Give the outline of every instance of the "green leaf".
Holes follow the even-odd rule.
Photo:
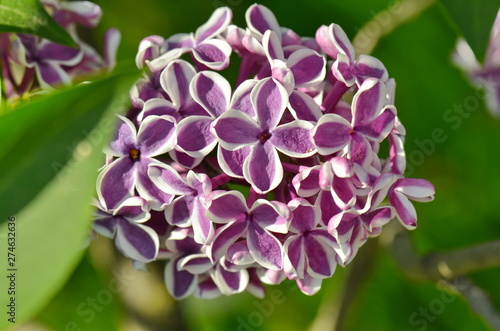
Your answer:
[[[97,124],[105,111],[111,104],[113,94],[117,84],[126,83],[128,88],[137,74],[135,69],[133,74],[127,74],[123,77],[119,76],[104,79],[91,84],[86,84],[52,95],[33,100],[0,117],[0,191],[0,200],[3,206],[1,213],[0,223],[5,222],[6,218],[15,214],[30,202],[44,186],[61,171],[73,156],[82,156],[87,153],[90,146],[79,144],[83,139],[89,138],[91,147],[102,143],[103,133],[111,127],[113,122],[101,123],[101,131],[94,132],[92,137],[90,132]],[[128,98],[125,93],[122,98]]]
[[[118,330],[118,317],[121,313],[120,306],[115,283],[111,280],[106,281],[100,277],[91,263],[87,254],[82,260],[62,290],[50,302],[42,312],[37,319],[54,330],[101,330]]]
[[[104,164],[102,149],[108,140],[115,120],[114,113],[124,108],[128,88],[134,75],[129,74],[106,79],[41,99],[15,111],[12,115],[23,122],[11,122],[11,117],[4,119],[23,128],[20,133],[10,130],[8,138],[23,143],[17,148],[26,152],[28,157],[18,159],[21,154],[11,149],[25,174],[36,182],[38,178],[25,170],[40,168],[49,168],[52,157],[56,159],[67,153],[64,148],[67,143],[65,139],[73,140],[72,130],[85,139],[80,142],[77,149],[68,155],[69,160],[57,176],[28,204],[19,213],[8,215],[16,218],[16,246],[15,250],[17,274],[16,279],[17,323],[24,322],[38,312],[64,284],[84,252],[89,233],[93,210],[91,204],[95,191],[95,184],[99,168]],[[40,135],[42,155],[28,145],[21,135],[28,135],[33,139],[32,143],[38,145],[36,132]],[[0,228],[0,248],[5,252],[6,222]],[[88,134],[83,136],[81,123],[92,124],[98,123]],[[37,111],[58,124],[52,128]],[[4,329],[9,323],[5,318],[0,320],[0,329]],[[8,282],[2,282],[0,293],[7,293],[5,286]],[[23,181],[22,185],[29,185],[30,181],[25,178],[16,178]],[[6,270],[5,258],[0,260],[2,270]],[[53,115],[73,119],[70,121],[62,121]],[[43,125],[37,126],[32,122],[35,117]],[[62,113],[74,113],[80,115],[65,117]],[[2,192],[2,199],[7,199],[8,193]],[[24,129],[36,130],[35,134]],[[105,116],[97,123],[103,112]],[[2,202],[7,210],[9,205]],[[37,193],[27,190],[29,194]],[[30,121],[27,125],[23,121]]]
[[[499,4],[498,0],[473,0],[457,2],[453,0],[440,0],[443,8],[447,14],[451,24],[458,34],[462,35],[471,47],[475,54],[477,59],[482,62],[485,56],[488,43],[494,20],[499,10]]]
[[[69,33],[53,20],[51,16],[47,13],[41,3],[37,0],[0,0],[0,32],[12,32],[36,35],[67,46],[76,46],[76,45]]]

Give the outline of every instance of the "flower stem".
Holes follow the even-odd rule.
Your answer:
[[[218,187],[230,181],[232,178],[228,175],[224,173],[211,178],[212,188],[213,189]]]
[[[282,164],[284,170],[290,172],[295,173],[299,173],[301,169],[299,168],[302,168],[298,165],[293,164],[284,162]]]
[[[257,199],[258,198],[258,194],[251,186],[250,188],[249,195],[247,201],[247,206],[250,208],[254,203]]]
[[[349,88],[346,84],[342,82],[337,80],[334,84],[332,88],[323,101],[322,106],[321,104],[320,108],[324,113],[331,113],[337,104],[345,93]]]

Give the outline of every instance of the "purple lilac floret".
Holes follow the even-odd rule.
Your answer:
[[[45,8],[57,23],[69,33],[76,45],[75,47],[63,46],[43,38],[32,35],[11,33],[0,33],[0,63],[3,88],[2,99],[13,100],[27,93],[32,93],[42,90],[49,90],[62,86],[67,86],[92,74],[110,70],[115,66],[120,34],[117,29],[111,28],[105,32],[103,44],[102,55],[95,49],[83,41],[78,34],[79,25],[89,29],[95,28],[99,22],[102,15],[101,9],[98,5],[88,1],[76,1],[40,0]]]
[[[136,61],[138,67],[144,69],[144,76],[131,90],[132,105],[126,117],[119,117],[116,133],[106,153],[108,161],[98,179],[99,217],[95,224],[96,231],[114,239],[119,250],[137,262],[149,262],[153,251],[155,260],[166,260],[165,283],[172,296],[179,299],[192,295],[208,298],[248,291],[257,296],[264,296],[264,284],[277,284],[286,279],[294,280],[303,293],[311,295],[319,291],[323,279],[331,277],[338,266],[344,267],[354,259],[359,248],[371,237],[378,236],[389,221],[396,219],[409,230],[417,227],[417,213],[411,201],[431,201],[434,196],[434,186],[426,180],[405,178],[404,130],[393,104],[395,83],[379,60],[367,55],[356,55],[348,37],[337,24],[319,27],[315,38],[302,38],[291,30],[281,27],[269,8],[255,4],[246,13],[247,28],[231,25],[232,13],[228,8],[220,8],[193,34],[178,34],[166,39],[160,36],[149,36],[140,43]],[[224,77],[224,69],[229,66],[231,54],[241,58],[240,70],[235,82]],[[380,144],[385,141],[389,146],[388,155],[379,154]],[[159,221],[165,225],[160,232],[152,225],[149,232],[143,229]],[[132,239],[140,236],[144,241],[144,248]],[[145,216],[138,221],[131,208]],[[146,221],[152,214],[155,222]]]
[[[491,31],[489,43],[486,51],[486,55],[484,60],[481,64],[474,54],[471,48],[464,39],[459,39],[452,57],[454,63],[466,73],[471,83],[479,88],[484,89],[486,106],[494,117],[500,118],[500,9],[495,20]]]

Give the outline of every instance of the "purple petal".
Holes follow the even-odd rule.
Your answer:
[[[76,22],[88,28],[95,28],[99,22],[102,15],[102,10],[98,5],[88,1],[76,1],[74,2],[63,2],[59,3],[60,8],[61,9],[55,12],[54,17],[60,24],[64,25],[71,24]]]
[[[251,103],[250,95],[252,90],[258,82],[257,80],[246,80],[239,85],[233,93],[231,103],[229,108],[239,110],[245,113],[250,116],[255,116],[255,111]]]
[[[396,109],[392,106],[387,106],[382,112],[375,120],[368,124],[362,127],[356,127],[355,130],[364,134],[365,135],[378,142],[384,140],[394,127],[396,115]]]
[[[352,102],[353,116],[353,126],[361,126],[369,124],[387,103],[387,89],[383,83],[375,79],[366,79],[358,91],[355,95]]]
[[[179,270],[185,270],[192,274],[201,274],[206,272],[210,270],[213,266],[213,265],[209,258],[204,254],[192,254],[178,260],[177,266]]]
[[[382,208],[378,208],[371,211],[363,214],[359,216],[359,218],[363,224],[363,225],[370,233],[378,228],[380,228],[386,224],[395,217],[394,210],[389,207],[384,207]]]
[[[307,275],[303,278],[305,279],[300,279],[296,280],[298,286],[301,291],[305,294],[311,296],[315,294],[321,289],[322,279],[318,278],[315,278]]]
[[[218,161],[219,165],[224,172],[232,177],[239,178],[243,178],[243,166],[244,162],[249,155],[251,151],[251,147],[244,147],[234,151],[230,151],[225,149],[219,144],[218,151]]]
[[[149,158],[143,158],[139,163],[138,171],[138,175],[137,179],[136,188],[138,192],[141,197],[148,201],[149,204],[153,210],[163,210],[165,206],[171,202],[174,196],[161,190],[153,183],[148,175],[148,165],[151,163],[156,162],[156,160]]]
[[[284,204],[276,201],[270,202],[266,200],[260,199],[255,202],[250,210],[251,217],[252,221],[256,223],[261,227],[265,229],[273,232],[286,233],[288,232],[288,220],[290,217],[290,213],[288,207]]]
[[[288,66],[291,70],[294,76],[296,87],[307,87],[316,85],[322,81],[325,77],[326,73],[325,61],[324,57],[312,50],[308,49],[301,49],[296,51],[288,58],[287,63]]]
[[[212,260],[218,260],[226,254],[229,247],[233,244],[241,237],[245,235],[248,226],[246,221],[233,221],[222,227],[217,230],[211,246],[209,246],[209,250],[208,254],[211,256]]]
[[[351,161],[355,162],[367,167],[371,164],[373,157],[373,152],[370,143],[360,134],[354,132],[351,136],[351,141],[349,145],[349,150],[348,154]]]
[[[196,192],[188,185],[185,182],[174,168],[166,164],[156,162],[148,164],[148,175],[153,183],[164,192],[174,195],[192,195]]]
[[[208,71],[204,71],[195,75],[190,86],[190,92],[194,100],[200,104],[212,117],[216,118],[218,117],[229,108],[229,102],[231,95],[231,87],[225,78],[216,72]]]
[[[159,242],[158,235],[149,227],[131,222],[124,219],[118,219],[116,226],[116,233],[115,242],[118,249],[126,256],[141,262],[149,262],[155,260],[159,247]]]
[[[207,22],[198,28],[195,33],[195,37],[198,42],[214,37],[222,33],[228,26],[232,18],[232,14],[231,10],[227,7],[220,7],[215,10]]]
[[[347,210],[353,207],[356,202],[356,197],[355,188],[350,178],[335,177],[332,184],[331,192],[334,199],[338,207],[344,210]]]
[[[178,59],[180,57],[185,53],[189,52],[191,48],[175,48],[168,51],[160,56],[156,58],[151,61],[146,61],[147,64],[149,69],[154,73],[162,71],[168,64],[174,60]]]
[[[211,40],[206,40],[196,46],[193,50],[193,55],[196,60],[207,67],[213,70],[222,70],[226,68],[229,64],[229,59],[232,50],[230,45],[224,40],[214,39],[209,39]]]
[[[262,40],[262,44],[269,62],[272,62],[272,60],[276,59],[284,61],[285,59],[280,39],[277,34],[277,33],[271,30],[267,30],[264,34]]]
[[[321,211],[319,207],[311,205],[304,199],[294,199],[287,204],[292,212],[293,216],[292,220],[290,224],[290,230],[297,233],[302,233],[306,231],[312,230],[319,222],[321,218]]]
[[[319,168],[322,166],[317,166],[313,167],[304,169],[298,174],[293,178],[292,183],[299,196],[304,197],[308,197],[312,196],[317,193],[320,189],[319,182],[319,172],[320,174]]]
[[[293,157],[302,158],[308,157],[313,155],[316,153],[316,149],[312,141],[311,132],[315,125],[307,121],[297,120],[286,124],[278,126],[272,133],[270,141],[278,150],[286,155]]]
[[[163,99],[157,98],[153,98],[146,101],[141,112],[137,117],[138,121],[141,121],[147,117],[153,115],[159,116],[166,115],[170,116],[179,121],[182,117],[176,112],[178,111],[177,107],[172,104],[172,102]]]
[[[324,246],[324,245],[316,240],[314,236],[307,235],[304,245],[305,253],[307,257],[308,267],[308,273],[312,276],[320,278],[324,278],[331,277],[334,272],[336,267],[335,258],[335,253],[333,248]]]
[[[137,174],[135,165],[136,163],[128,157],[124,157],[116,160],[104,169],[99,176],[97,183],[99,199],[102,205],[108,210],[112,210],[119,206],[125,199],[133,195],[134,186],[136,185]]]
[[[244,241],[239,241],[230,246],[227,252],[226,257],[232,264],[239,265],[247,265],[251,264],[255,262],[248,249],[246,240],[242,240]]]
[[[358,58],[355,63],[354,68],[354,74],[356,75],[359,86],[368,78],[375,78],[381,81],[386,81],[388,78],[388,73],[385,67],[381,61],[371,56],[362,54]]]
[[[251,101],[255,109],[260,127],[264,130],[273,130],[278,124],[288,103],[288,94],[284,87],[271,78],[266,78],[259,82],[252,91],[251,96]]]
[[[403,178],[398,180],[395,186],[395,191],[402,193],[412,200],[423,202],[431,201],[434,197],[435,191],[434,185],[428,181],[423,179]]]
[[[187,154],[192,157],[204,157],[213,150],[217,142],[217,138],[211,133],[210,129],[213,119],[206,116],[191,116],[183,119],[177,126],[177,147]]]
[[[243,168],[244,177],[252,186],[257,193],[264,194],[276,188],[283,178],[283,170],[279,156],[273,145],[270,143],[259,143],[253,147],[250,156],[245,161]]]
[[[128,220],[141,223],[147,221],[151,216],[148,211],[149,207],[148,209],[147,201],[141,198],[142,197],[133,196],[124,201],[124,202],[113,211],[113,217],[118,215],[122,216]]]
[[[146,156],[154,156],[163,154],[173,149],[175,142],[175,119],[169,116],[156,116],[152,115],[145,118],[142,122],[137,134],[137,138],[141,155]]]
[[[288,238],[284,244],[285,260],[285,264],[284,269],[290,279],[302,278],[304,277],[305,263],[305,257],[303,247],[303,241],[304,237],[300,235],[296,235]]]
[[[322,25],[317,31],[315,37],[316,41],[323,51],[333,59],[336,59],[336,57],[339,51],[338,50],[333,40],[333,34],[331,34],[332,29],[324,25]]]
[[[324,155],[335,153],[345,147],[349,141],[350,137],[351,126],[349,122],[340,116],[335,114],[327,114],[321,117],[312,133],[313,139],[319,154]]]
[[[192,225],[194,233],[194,239],[197,243],[204,244],[210,241],[214,234],[214,228],[211,221],[206,217],[206,208],[199,197],[196,197],[191,207],[191,213]]]
[[[236,150],[246,146],[252,145],[258,142],[258,137],[262,131],[256,122],[249,115],[237,110],[229,110],[216,120],[213,125],[215,133],[219,139],[221,146],[228,150]]]
[[[325,191],[321,190],[318,195],[315,205],[319,206],[322,212],[322,220],[323,224],[328,224],[332,217],[342,212],[342,211],[337,205],[334,201],[332,195],[329,191]]]
[[[247,237],[249,250],[256,262],[267,269],[276,270],[281,270],[283,267],[283,249],[281,244],[277,238],[272,235],[266,230],[257,225],[251,224],[248,228],[248,233]]]
[[[160,54],[161,48],[166,40],[162,37],[157,35],[153,35],[145,38],[139,43],[138,51],[136,55],[135,61],[138,68],[142,69],[144,64],[147,60],[151,60],[157,58]]]
[[[404,138],[397,134],[391,133],[389,136],[389,158],[392,172],[399,174],[403,174],[405,170],[406,166],[406,154],[404,148]]]
[[[181,227],[187,227],[192,225],[192,218],[193,206],[195,198],[191,196],[181,196],[172,201],[165,209],[165,219],[169,224]]]
[[[183,152],[173,149],[175,150],[169,151],[169,155],[177,164],[186,169],[192,169],[197,166],[202,162],[203,158],[194,158],[190,156]]]
[[[208,206],[206,216],[214,222],[219,223],[227,223],[233,220],[239,219],[247,213],[246,200],[242,193],[238,191],[228,191],[230,192],[219,191],[224,193],[214,196],[209,207]]]
[[[37,52],[37,58],[46,63],[49,62],[58,65],[73,66],[79,63],[83,56],[82,49],[65,46],[55,43],[47,41],[42,41]]]
[[[121,39],[121,35],[119,30],[114,28],[110,28],[105,32],[103,44],[103,56],[107,69],[110,70],[114,68],[116,64],[116,58],[119,45]]]
[[[319,107],[312,97],[303,92],[299,91],[293,91],[289,98],[289,107],[290,111],[296,120],[297,119],[304,120],[314,122],[318,121],[322,115],[322,113]]]
[[[130,149],[137,148],[137,144],[136,131],[134,124],[128,119],[122,116],[118,115],[119,119],[118,126],[112,139],[110,143],[110,148],[106,150],[106,155],[117,156],[129,156]]]
[[[249,280],[249,276],[247,271],[245,270],[234,272],[226,270],[219,264],[216,268],[213,280],[217,285],[221,292],[226,295],[230,295],[240,293],[245,289],[248,284]]]
[[[185,270],[178,270],[177,266],[178,262],[178,259],[173,259],[168,262],[166,266],[164,275],[166,286],[169,292],[175,299],[180,300],[192,294],[195,290],[197,286],[198,277]]]
[[[389,192],[389,201],[391,205],[395,208],[399,219],[400,219],[402,225],[409,229],[414,229],[417,225],[417,216],[415,208],[409,200],[403,193],[395,191],[391,191],[393,192]]]
[[[329,33],[333,38],[335,45],[339,51],[347,56],[352,63],[354,61],[355,53],[354,49],[349,39],[343,30],[339,25],[335,24],[331,24],[329,27]]]
[[[246,22],[249,29],[260,36],[264,34],[266,30],[271,30],[275,32],[280,36],[280,27],[273,13],[266,7],[262,5],[255,4],[250,6],[246,12]]]
[[[50,62],[42,62],[35,66],[36,75],[39,81],[40,86],[45,89],[49,89],[57,85],[71,85],[71,80],[67,72],[58,65]]]
[[[191,64],[183,60],[175,60],[170,63],[161,74],[159,80],[162,87],[168,94],[174,105],[180,109],[186,107],[192,99],[189,90],[190,83],[196,73],[195,70]]]

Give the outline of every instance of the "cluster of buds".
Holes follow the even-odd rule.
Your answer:
[[[132,106],[126,116],[119,116],[116,133],[106,151],[107,160],[97,180],[98,210],[94,228],[98,233],[114,239],[117,248],[139,268],[154,260],[166,260],[164,283],[174,298],[181,299],[191,295],[208,298],[248,291],[259,297],[264,295],[264,284],[277,284],[288,278],[295,281],[302,292],[310,296],[320,289],[322,280],[333,275],[337,265],[345,266],[353,260],[359,248],[371,237],[379,235],[384,225],[396,217],[408,230],[417,226],[416,212],[410,200],[426,202],[433,199],[434,186],[426,180],[405,178],[404,128],[399,121],[393,104],[395,84],[380,61],[368,55],[356,55],[350,41],[339,25],[320,26],[314,38],[302,38],[291,30],[280,26],[272,12],[265,6],[254,4],[246,12],[246,30],[231,24],[232,14],[229,8],[221,7],[193,34],[177,34],[167,39],[157,36],[147,37],[140,43],[136,63],[146,74],[130,91]],[[228,81],[222,74],[233,62],[239,63],[239,72],[235,82]],[[388,146],[385,157],[379,156],[384,140]]]
[[[13,100],[25,94],[43,90],[49,90],[58,86],[69,85],[79,78],[105,70],[109,70],[114,67],[116,54],[120,38],[119,30],[113,29],[107,30],[104,39],[102,56],[91,46],[82,41],[77,32],[77,26],[93,29],[99,23],[102,13],[101,8],[96,4],[86,1],[76,1],[66,2],[55,0],[40,0],[45,8],[57,23],[65,29],[74,40],[76,47],[63,46],[47,39],[28,34],[0,33],[0,66],[2,70],[1,77],[3,85],[3,99]]]
[[[457,43],[455,50],[452,56],[453,62],[466,73],[471,83],[477,87],[485,90],[485,98],[486,106],[494,117],[500,118],[500,10],[495,20],[491,31],[489,43],[486,52],[486,56],[482,64],[479,63],[471,48],[464,39],[460,38]]]

